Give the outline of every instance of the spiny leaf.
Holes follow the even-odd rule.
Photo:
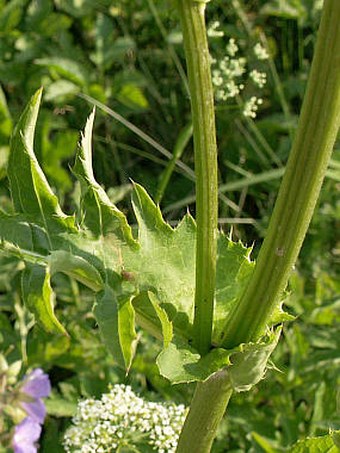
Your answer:
[[[112,203],[93,175],[91,139],[94,117],[94,111],[88,120],[77,155],[74,171],[81,184],[81,224],[79,229],[74,227],[73,220],[64,215],[37,162],[33,150],[33,137],[41,93],[37,93],[23,114],[13,137],[10,170],[11,183],[16,210],[21,214],[17,217],[0,213],[0,236],[4,244],[10,244],[14,252],[20,247],[20,258],[30,263],[32,254],[42,254],[42,263],[35,261],[39,289],[35,293],[49,295],[49,272],[63,272],[83,283],[95,291],[101,290],[105,279],[104,290],[98,294],[94,312],[105,342],[114,355],[118,363],[126,369],[130,367],[134,351],[136,335],[134,330],[135,312],[140,323],[158,338],[163,339],[165,349],[158,361],[172,380],[203,380],[208,377],[202,367],[210,374],[229,364],[230,353],[239,352],[251,359],[257,376],[261,374],[256,365],[270,348],[267,343],[229,352],[216,348],[205,357],[201,358],[189,346],[192,335],[194,309],[195,273],[196,224],[188,213],[174,230],[164,220],[159,208],[140,185],[134,183],[133,207],[138,223],[138,242],[133,238],[131,230],[124,215]],[[240,297],[251,276],[253,265],[249,259],[250,249],[245,248],[241,243],[234,243],[221,232],[218,236],[218,249],[213,341],[213,346],[220,347],[223,339],[226,319]],[[245,380],[234,384],[237,389],[253,384],[253,377],[244,373],[242,359],[235,359],[234,370],[239,367]],[[52,305],[42,304],[37,313],[50,329],[55,323],[53,310],[46,317],[43,310]],[[23,239],[15,240],[15,233],[28,235]],[[30,279],[26,276],[25,289],[28,295]],[[173,332],[177,335],[177,343],[171,344]],[[21,166],[17,174],[15,170],[16,158]],[[172,371],[171,362],[178,364]],[[131,276],[126,282],[125,274]],[[262,354],[257,352],[262,346]]]
[[[81,139],[81,144],[78,149],[75,165],[73,170],[81,184],[81,203],[83,222],[97,238],[114,233],[123,241],[136,248],[136,242],[132,235],[131,229],[123,213],[112,203],[104,190],[96,181],[93,173],[92,162],[92,147],[91,142],[95,111],[94,109],[87,121],[84,133]]]
[[[57,319],[54,313],[54,294],[50,282],[50,273],[49,268],[34,264],[26,264],[26,268],[22,275],[22,295],[28,308],[35,316],[37,322],[49,333],[66,334],[66,332],[64,328]]]
[[[275,333],[271,333],[260,342],[253,344],[243,344],[232,350],[227,350],[220,348],[214,349],[203,357],[185,342],[178,338],[160,353],[157,359],[157,364],[160,370],[161,375],[169,379],[172,384],[195,382],[196,381],[204,381],[216,372],[224,368],[228,369],[231,383],[235,391],[239,392],[248,390],[259,382],[264,376],[268,360],[278,341],[280,333],[280,328]]]
[[[263,379],[269,358],[277,344],[281,333],[281,328],[277,328],[275,332],[271,332],[258,343],[251,343],[243,344],[238,347],[239,352],[234,352],[231,356],[231,360],[232,364],[229,369],[229,374],[232,385],[235,391],[239,392],[248,391],[261,380]]]
[[[24,213],[35,217],[44,227],[49,236],[53,232],[74,229],[74,219],[65,215],[60,208],[57,198],[54,194],[47,181],[43,172],[40,167],[33,150],[33,144],[35,128],[41,99],[42,90],[40,89],[34,95],[21,116],[12,136],[11,147],[8,165],[8,174],[14,207],[18,213]]]
[[[186,215],[177,228],[173,229],[164,221],[158,208],[140,185],[134,184],[133,205],[139,227],[139,239],[140,249],[137,254],[132,254],[127,251],[123,250],[124,266],[135,274],[137,287],[142,291],[151,291],[155,293],[162,306],[167,312],[170,321],[174,322],[174,326],[190,331],[193,318],[194,285],[195,277],[195,239],[196,227],[191,215]]]
[[[243,291],[248,282],[253,270],[254,264],[249,259],[251,249],[244,246],[241,242],[235,243],[228,237],[219,232],[218,239],[216,281],[216,291],[215,295],[216,301],[214,312],[213,337],[213,343],[216,347],[220,345],[224,334],[225,324],[230,312],[233,308],[241,296]]]
[[[159,207],[153,202],[143,187],[138,184],[135,184],[132,198],[132,202],[136,218],[138,223],[140,227],[139,234],[139,238],[140,242],[143,242],[144,237],[140,235],[144,233],[147,233],[147,231],[157,231],[158,234],[169,235],[173,232],[172,228],[164,221]]]

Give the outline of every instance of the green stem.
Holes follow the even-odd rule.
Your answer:
[[[232,391],[227,370],[221,370],[213,375],[206,381],[197,385],[190,409],[181,433],[176,453],[183,453],[193,452],[198,453],[209,453],[216,434],[217,428],[223,416],[231,395]]]
[[[195,306],[194,321],[194,345],[202,355],[208,352],[211,346],[216,268],[216,246],[218,211],[217,150],[216,143],[214,101],[210,70],[210,57],[208,49],[204,15],[206,2],[189,0],[178,0],[177,5],[181,18],[191,100],[195,157],[196,189],[196,214],[197,228]],[[227,406],[232,390],[226,370],[222,370],[209,378],[206,382],[198,384],[178,444],[177,453],[209,453],[215,436],[217,428]]]
[[[194,321],[194,345],[201,354],[207,353],[211,346],[211,338],[213,315],[216,268],[216,248],[218,209],[217,155],[213,90],[210,72],[210,58],[207,40],[204,14],[205,10],[205,3],[191,0],[178,0],[177,5],[181,20],[187,65],[188,78],[191,97],[191,102],[195,156],[196,190],[196,216],[197,228],[195,306]]]
[[[295,140],[288,162],[265,240],[261,248],[253,276],[237,307],[231,315],[226,326],[226,334],[222,345],[229,349],[240,343],[255,340],[264,333],[268,322],[286,285],[292,269],[295,263],[306,233],[317,201],[340,124],[340,0],[325,0],[315,53]]]

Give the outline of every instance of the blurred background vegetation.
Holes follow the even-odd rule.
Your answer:
[[[130,178],[142,184],[160,204],[166,220],[175,225],[188,208],[194,214],[194,180],[189,98],[185,78],[185,64],[178,18],[171,2],[164,0],[0,0],[0,208],[11,213],[6,167],[11,132],[25,104],[38,87],[44,86],[44,102],[39,116],[35,150],[40,163],[66,211],[72,213],[77,205],[79,190],[70,171],[79,136],[93,105],[97,106],[94,142],[94,168],[96,177],[133,224],[129,200]],[[219,21],[223,37],[210,39],[212,57],[223,57],[229,39],[234,38],[250,68],[258,64],[251,55],[256,43],[261,42],[269,51],[271,57],[260,65],[267,74],[267,83],[260,91],[255,85],[247,84],[243,97],[259,96],[263,100],[255,119],[244,116],[241,110],[246,98],[217,103],[216,110],[219,151],[220,227],[248,245],[254,244],[254,258],[265,232],[294,134],[312,57],[322,5],[321,0],[230,0],[212,0],[207,7],[208,24]],[[287,307],[298,319],[285,327],[282,340],[273,357],[273,366],[264,381],[249,393],[234,396],[214,446],[214,452],[265,452],[282,451],[299,438],[326,433],[331,428],[340,429],[340,392],[339,388],[340,344],[340,284],[339,273],[340,251],[340,147],[336,146],[316,212],[287,293]],[[10,363],[21,359],[25,366],[40,366],[50,373],[54,391],[48,405],[48,416],[40,451],[53,452],[64,451],[55,440],[61,438],[80,397],[100,396],[110,382],[127,382],[149,399],[174,401],[189,404],[192,388],[171,386],[159,376],[155,363],[158,344],[141,332],[138,353],[128,378],[117,367],[101,343],[91,311],[93,297],[84,287],[61,275],[54,279],[58,315],[70,332],[71,340],[47,336],[38,328],[20,299],[20,275],[22,263],[0,255],[0,350]]]

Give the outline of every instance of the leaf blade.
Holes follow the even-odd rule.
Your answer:
[[[25,303],[28,308],[35,316],[37,322],[48,332],[58,334],[67,335],[66,331],[55,315],[54,310],[54,294],[50,282],[50,273],[48,267],[35,264],[26,264],[26,267],[22,275],[22,293]]]
[[[23,213],[33,217],[40,221],[44,226],[48,234],[49,238],[53,232],[71,229],[75,230],[74,219],[64,214],[61,209],[57,198],[50,187],[44,174],[38,162],[33,149],[34,135],[42,94],[42,89],[39,89],[33,96],[21,116],[17,125],[14,130],[11,141],[11,147],[8,164],[8,174],[13,202],[15,209],[18,213]]]
[[[96,319],[98,323],[99,329],[104,342],[114,358],[118,366],[128,371],[131,365],[134,355],[137,338],[134,327],[134,310],[131,301],[132,297],[124,297],[118,298],[113,290],[109,285],[105,285],[104,290],[96,296],[96,303],[93,310]]]

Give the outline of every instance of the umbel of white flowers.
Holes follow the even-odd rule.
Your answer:
[[[154,451],[160,453],[175,453],[180,432],[184,422],[187,410],[183,405],[176,405],[172,403],[159,403],[147,401],[135,394],[130,386],[120,385],[114,385],[108,393],[102,395],[101,400],[89,399],[78,402],[77,412],[72,421],[72,426],[66,431],[64,439],[64,447],[67,452],[79,452],[83,453],[98,452],[114,452],[123,447],[138,451],[138,447],[149,447],[148,451]]]
[[[257,90],[265,87],[267,80],[267,76],[266,72],[256,69],[248,70],[248,61],[246,57],[238,55],[239,51],[239,46],[234,38],[230,38],[225,48],[227,54],[220,59],[211,58],[212,70],[212,81],[214,88],[216,101],[223,102],[240,97],[238,102],[243,104],[242,115],[255,119],[259,107],[263,102],[263,98],[256,96],[252,96],[241,103],[241,95],[245,88],[245,80],[248,79]],[[223,39],[224,35],[223,30],[219,29],[220,25],[220,21],[214,21],[208,26],[207,34],[210,39]],[[261,62],[269,59],[269,52],[258,41],[253,48],[253,53],[256,59]]]

